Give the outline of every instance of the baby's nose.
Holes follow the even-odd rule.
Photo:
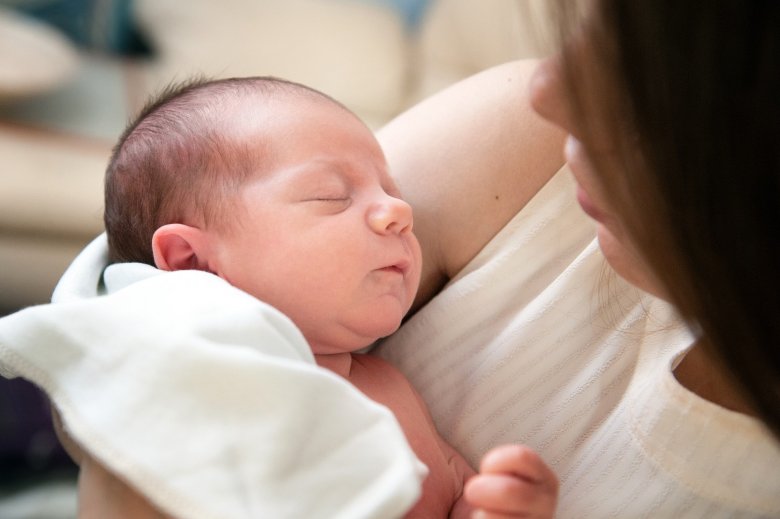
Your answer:
[[[373,204],[368,215],[368,219],[369,225],[375,232],[384,234],[389,233],[395,233],[399,234],[411,231],[413,222],[412,209],[408,203],[401,199],[387,195],[380,201]]]

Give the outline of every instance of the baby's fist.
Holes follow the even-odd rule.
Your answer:
[[[481,519],[528,518],[551,518],[554,514],[558,492],[558,481],[556,475],[531,448],[521,445],[505,445],[494,448],[482,458],[479,474],[475,475],[466,483],[464,494],[467,502],[476,509],[473,517]]]

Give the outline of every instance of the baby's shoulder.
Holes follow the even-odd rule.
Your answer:
[[[388,399],[396,402],[400,402],[405,400],[417,402],[419,397],[409,381],[397,368],[382,358],[367,354],[353,354],[352,364],[348,380],[371,398],[389,406]]]

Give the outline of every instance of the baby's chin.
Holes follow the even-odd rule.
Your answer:
[[[344,326],[338,333],[334,333],[329,336],[312,336],[311,340],[307,338],[313,353],[317,355],[325,355],[343,353],[364,352],[379,340],[393,334],[401,326],[401,317],[397,319],[389,320],[385,323],[373,323],[371,327],[365,326],[358,328]]]

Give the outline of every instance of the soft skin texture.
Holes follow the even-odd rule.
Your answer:
[[[270,156],[241,190],[228,228],[202,228],[195,232],[197,240],[191,247],[200,268],[213,272],[237,287],[273,305],[291,318],[301,330],[317,355],[353,351],[395,331],[410,306],[419,282],[421,257],[419,244],[412,231],[412,212],[388,174],[383,152],[367,127],[353,115],[334,104],[318,100],[285,98],[272,100],[254,99],[228,110],[226,118],[239,122],[229,128],[238,142],[263,142]],[[186,267],[187,256],[165,240],[179,231],[163,227],[154,235],[154,251],[160,267],[173,270]],[[241,117],[256,110],[263,118]],[[177,243],[187,247],[188,236]]]
[[[79,466],[78,497],[79,502],[78,515],[79,519],[100,519],[110,517],[126,517],[136,519],[173,519],[153,506],[146,498],[120,479],[115,477],[93,458],[86,455],[81,461]]]
[[[483,519],[510,517],[540,518],[551,517],[555,507],[558,490],[557,477],[536,453],[528,447],[520,445],[505,445],[494,448],[484,456],[480,465],[480,476],[470,479],[465,489],[466,499],[477,508],[476,517]]]
[[[437,293],[445,283],[460,271],[488,242],[541,188],[565,164],[562,152],[565,134],[534,112],[530,103],[528,85],[536,65],[533,59],[506,64],[483,71],[425,100],[400,116],[379,131],[377,135],[387,157],[391,172],[415,213],[415,232],[423,248],[423,268],[420,286],[414,308],[421,306]]]

